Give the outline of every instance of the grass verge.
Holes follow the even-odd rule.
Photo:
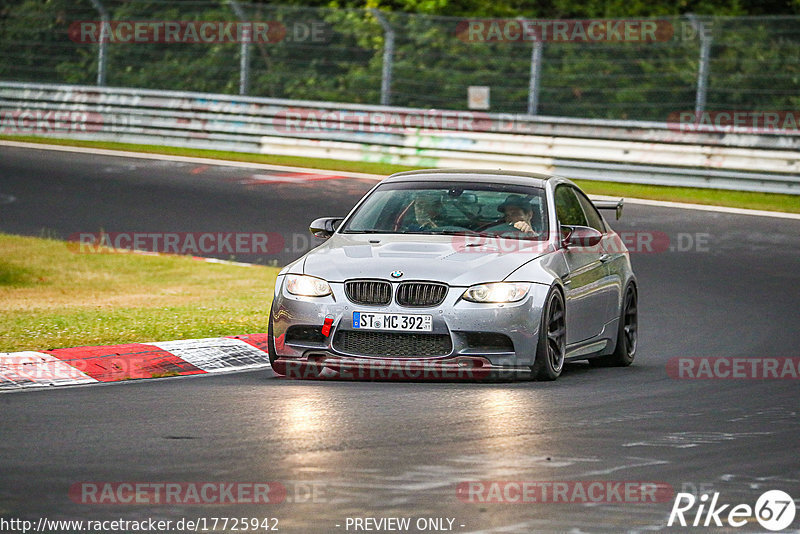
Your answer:
[[[0,348],[0,352],[46,349],[87,345],[100,345],[210,337],[266,332],[269,308],[278,268],[258,266],[249,267],[209,263],[182,256],[150,256],[134,254],[80,254],[71,252],[64,241],[0,234]]]
[[[420,168],[377,162],[357,162],[318,158],[269,155],[135,144],[46,138],[34,136],[12,136],[4,135],[1,139],[50,144],[195,157],[301,167],[317,169],[366,173],[382,175]],[[800,196],[792,195],[682,187],[660,186],[581,180],[575,180],[588,194],[605,195],[733,207],[739,208],[800,213]]]

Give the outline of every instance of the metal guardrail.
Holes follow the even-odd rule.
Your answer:
[[[0,133],[187,147],[232,151],[331,158],[358,161],[378,161],[418,166],[520,169],[561,174],[572,178],[662,185],[702,187],[800,194],[800,136],[753,132],[734,128],[729,131],[683,131],[665,123],[562,118],[460,111],[433,110],[289,100],[211,94],[100,87],[0,82]]]

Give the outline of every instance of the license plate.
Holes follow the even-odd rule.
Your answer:
[[[380,313],[353,312],[353,329],[380,330],[417,331],[432,331],[432,315],[426,315],[388,314]]]

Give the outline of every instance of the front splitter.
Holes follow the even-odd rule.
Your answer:
[[[530,367],[497,366],[491,363],[487,358],[479,356],[457,356],[437,359],[413,358],[347,357],[330,353],[315,353],[299,358],[279,358],[272,364],[273,372],[288,378],[382,381],[495,381],[525,379],[532,377]]]

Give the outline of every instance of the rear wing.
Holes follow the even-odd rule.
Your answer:
[[[598,209],[605,210],[615,210],[615,215],[617,220],[619,220],[622,214],[623,209],[624,199],[619,199],[618,201],[610,200],[592,200],[593,205]]]

